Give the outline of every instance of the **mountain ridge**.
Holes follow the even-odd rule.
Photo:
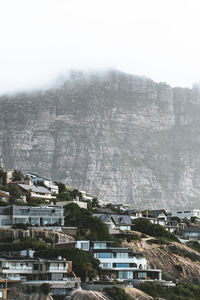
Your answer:
[[[119,71],[112,70],[101,73],[91,73],[86,75],[82,72],[72,72],[69,78],[52,89],[0,97],[0,164],[8,168],[34,171],[44,176],[50,177],[54,180],[60,180],[81,190],[86,190],[96,196],[108,201],[130,203],[136,207],[144,208],[163,208],[200,207],[199,201],[200,193],[200,155],[199,151],[200,141],[200,91],[198,87],[188,88],[171,88],[167,83],[157,83],[149,78],[126,74]]]

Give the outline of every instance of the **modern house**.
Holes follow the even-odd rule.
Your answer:
[[[104,214],[96,214],[96,213],[92,216],[100,218],[102,221],[103,222],[107,225],[110,230],[114,229],[118,229],[123,231],[130,230],[131,230],[132,224],[131,217],[127,215],[118,215],[112,214],[114,215]]]
[[[149,280],[162,280],[162,271],[155,269],[149,269],[147,266],[147,260],[138,252],[134,252],[132,249],[119,247],[112,247],[113,241],[72,241],[74,242],[65,243],[65,247],[75,247],[92,253],[93,257],[98,259],[100,261],[101,275],[102,278],[106,278],[111,280],[115,279],[124,281]],[[59,243],[55,246],[59,247]]]
[[[178,217],[180,219],[186,219],[184,218],[190,219],[191,217],[195,217],[200,218],[200,210],[198,209],[186,209],[182,210],[173,210],[171,213],[171,217]]]
[[[75,199],[71,201],[62,201],[56,202],[56,205],[61,207],[65,207],[63,206],[68,205],[72,203],[76,204],[81,208],[87,209],[87,202],[80,201],[79,199]]]
[[[182,237],[183,239],[200,240],[200,227],[198,226],[188,226],[183,230],[182,235]]]
[[[41,198],[47,200],[47,201],[56,199],[56,196],[53,196],[51,191],[46,188],[42,186],[38,186],[22,184],[18,184],[19,188],[23,191],[27,193],[30,193],[30,196],[34,198]]]
[[[25,224],[38,225],[36,226],[56,225],[54,224],[63,226],[64,222],[63,209],[59,207],[53,206],[54,207],[48,206],[33,207],[31,206],[21,206],[11,205],[13,206],[1,207],[0,208],[0,226],[7,226],[21,223]]]
[[[53,295],[65,295],[74,288],[77,288],[80,284],[80,278],[76,277],[72,270],[72,262],[66,260],[59,257],[56,259],[46,259],[30,258],[8,257],[0,257],[0,277],[7,281],[8,290],[14,286],[22,284],[28,287],[32,286],[39,287],[44,283],[49,283],[51,286]]]

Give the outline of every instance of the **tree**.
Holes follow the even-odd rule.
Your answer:
[[[45,295],[47,296],[47,294],[48,296],[51,291],[51,285],[47,283],[43,283],[40,287],[41,292]]]
[[[35,257],[46,258],[56,258],[59,256],[63,257],[61,258],[66,258],[66,260],[71,261],[72,261],[72,266],[73,270],[77,276],[81,278],[82,281],[85,281],[87,276],[91,279],[95,277],[99,271],[99,266],[100,262],[96,259],[88,252],[80,249],[74,248],[69,249],[63,248],[51,248],[45,251],[36,251],[34,255]]]
[[[0,180],[1,184],[5,185],[6,183],[6,173],[1,167],[0,170]]]
[[[85,209],[81,208],[76,204],[75,203],[71,203],[68,205],[64,206],[65,212],[65,225],[75,226],[81,229],[82,233],[81,234],[83,233],[83,229],[89,229],[84,232],[88,231],[87,235],[81,237],[86,237],[87,239],[94,240],[112,240],[112,238],[110,234],[109,235],[109,230],[106,224],[102,222],[99,218],[95,217],[93,217],[91,212]]]
[[[57,184],[59,192],[59,194],[64,193],[67,189],[66,190],[66,185],[61,182],[54,182]]]
[[[14,201],[22,195],[22,193],[20,189],[17,185],[12,185],[14,184],[10,185],[9,186],[9,192],[11,197],[10,199],[10,203],[16,202]]]
[[[76,199],[76,197],[79,197],[79,200],[82,200],[83,197],[81,192],[79,190],[75,189],[74,188],[71,192],[70,190],[70,193],[73,199]]]
[[[93,198],[92,201],[92,207],[95,208],[99,208],[100,207],[99,203],[98,198]]]
[[[23,180],[25,176],[24,175],[21,171],[15,170],[14,171],[12,175],[12,180],[15,181],[19,181]]]

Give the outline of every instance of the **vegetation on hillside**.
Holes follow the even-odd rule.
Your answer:
[[[138,231],[143,233],[154,237],[161,238],[167,241],[175,241],[179,242],[178,238],[173,234],[169,232],[162,226],[158,224],[152,224],[149,220],[142,218],[138,218],[133,221],[135,231]]]
[[[125,293],[124,289],[117,287],[113,287],[111,288],[105,288],[104,291],[105,292],[110,296],[111,296],[113,300],[130,300],[133,298],[131,297],[127,294]]]
[[[167,300],[199,300],[200,298],[200,286],[190,283],[182,283],[178,284],[178,286],[167,288],[155,283],[156,282],[146,282],[142,284],[141,283],[140,288],[141,290],[151,296],[155,299],[161,298],[161,297]]]
[[[88,210],[81,208],[76,204],[72,203],[64,207],[65,209],[65,225],[68,226],[74,226],[78,227],[78,237],[76,238],[86,238],[92,240],[112,240],[112,238],[109,232],[107,225],[102,222],[99,218],[95,217],[93,217],[91,212]]]
[[[99,264],[100,262],[96,259],[88,252],[80,249],[74,248],[67,249],[65,248],[50,248],[47,250],[42,250],[36,251],[35,256],[35,257],[46,258],[56,258],[60,256],[67,259],[67,260],[72,261],[73,269],[73,270],[77,276],[81,278],[82,281],[85,281],[86,277],[89,277],[90,280],[96,277],[99,271]]]
[[[45,244],[38,241],[37,239],[28,238],[16,243],[5,243],[0,245],[0,251],[17,251],[29,249],[36,250],[47,250],[49,247]]]

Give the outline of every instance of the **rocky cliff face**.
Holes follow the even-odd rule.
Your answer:
[[[115,202],[121,202],[130,203],[138,207],[155,208],[190,207],[200,207],[200,90],[197,86],[192,89],[172,88],[164,83],[156,83],[149,79],[130,75],[115,71],[109,71],[104,73],[85,75],[81,73],[74,73],[60,86],[44,91],[20,94],[13,96],[5,96],[0,98],[0,163],[7,168],[15,168],[34,171],[42,175],[66,182],[67,184],[89,192],[98,197]]]
[[[200,253],[190,248],[185,245],[175,242],[168,245],[161,245],[163,246],[155,245],[150,245],[144,239],[140,241],[132,241],[131,243],[123,242],[123,246],[131,248],[143,254],[143,256],[147,259],[149,268],[160,269],[162,270],[163,277],[169,280],[174,280],[178,277],[180,281],[187,282],[191,282],[200,285]],[[194,262],[188,256],[196,257]]]

